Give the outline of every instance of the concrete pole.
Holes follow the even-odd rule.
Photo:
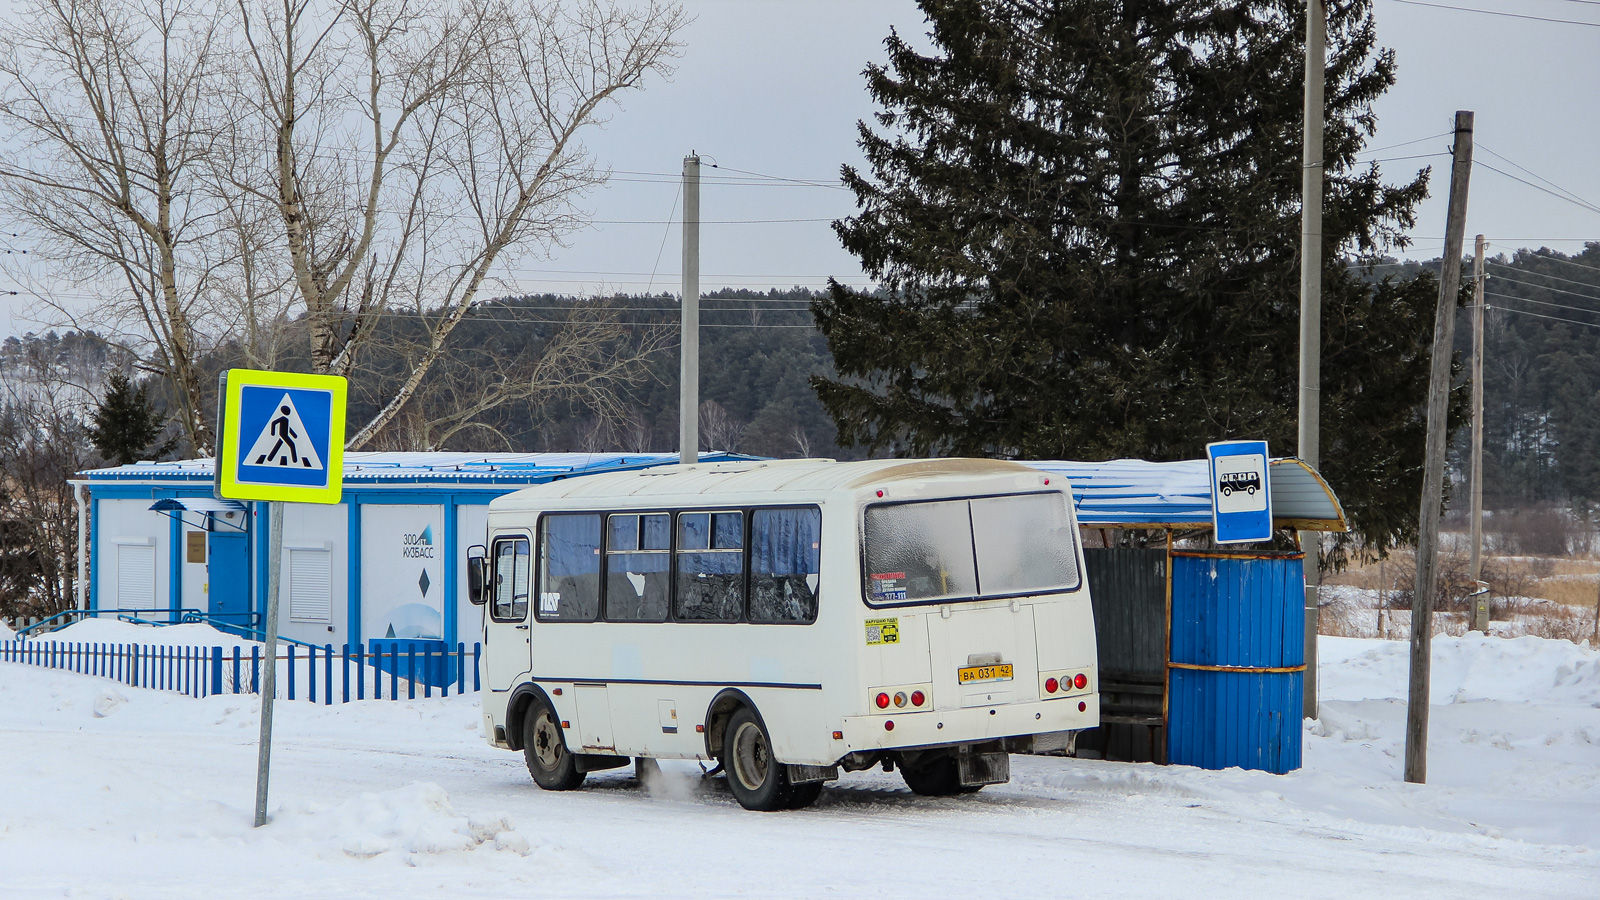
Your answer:
[[[270,536],[268,560],[268,582],[264,657],[263,662],[258,770],[254,826],[259,827],[266,825],[273,713],[276,683],[277,637],[284,503],[275,501],[267,504],[270,521]]]
[[[1486,585],[1481,582],[1482,566],[1481,550],[1482,540],[1483,493],[1482,455],[1483,435],[1483,364],[1485,269],[1485,238],[1480,233],[1475,239],[1474,282],[1472,379],[1472,403],[1473,407],[1471,459],[1470,566],[1471,578],[1474,583],[1472,629],[1486,633],[1489,625],[1490,603]]]
[[[692,152],[683,161],[684,212],[682,246],[682,301],[680,373],[680,463],[689,464],[698,461],[699,353],[699,241],[700,207],[700,158]]]
[[[1411,653],[1405,757],[1405,781],[1425,784],[1430,682],[1432,617],[1436,582],[1439,520],[1441,515],[1446,448],[1446,420],[1451,377],[1454,326],[1459,288],[1472,150],[1474,115],[1470,110],[1456,112],[1454,156],[1451,175],[1447,223],[1433,342],[1428,400],[1424,483],[1421,498],[1412,609]]]
[[[1323,0],[1308,0],[1303,119],[1302,223],[1301,258],[1299,395],[1297,455],[1314,469],[1320,465],[1320,375],[1323,173],[1324,160],[1323,147],[1326,11]],[[1319,534],[1312,533],[1309,540],[1302,539],[1305,591],[1305,644],[1304,717],[1317,718],[1317,656],[1319,573]]]

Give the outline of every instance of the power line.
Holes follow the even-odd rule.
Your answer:
[[[1497,310],[1554,321],[1583,326],[1590,327],[1600,328],[1600,323],[1591,323],[1559,317],[1546,315],[1529,311],[1506,307],[1496,307]]]
[[[1407,5],[1473,13],[1558,24],[1566,24],[1600,28],[1600,23],[1587,21],[1562,19],[1478,8],[1457,6],[1420,0],[1391,0],[1391,2]]]
[[[1600,290],[1600,286],[1593,283],[1567,279],[1495,262],[1490,261],[1489,264],[1502,269],[1545,279],[1559,281],[1569,284]],[[1540,285],[1523,282],[1519,282],[1512,278],[1505,276],[1495,276],[1511,282],[1548,290],[1559,290]]]
[[[1479,145],[1484,151],[1553,188],[1591,208],[1600,208],[1592,202],[1527,168],[1485,146]]]
[[[1382,147],[1365,149],[1356,154],[1358,156],[1370,153],[1382,152],[1386,150],[1395,149],[1445,137],[1453,136],[1453,132],[1442,132],[1437,134],[1399,143],[1386,145]]]
[[[1491,171],[1547,194],[1591,212],[1600,213],[1600,207],[1545,187],[1528,180],[1504,171],[1479,160],[1473,162],[1474,167],[1480,166]]]
[[[1532,299],[1525,297],[1519,297],[1508,295],[1494,294],[1493,296],[1504,299],[1530,303],[1578,312],[1600,315],[1600,310],[1592,308]],[[1485,296],[1489,296],[1487,290]],[[1599,300],[1600,298],[1589,298]]]

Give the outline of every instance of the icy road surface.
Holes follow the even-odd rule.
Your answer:
[[[668,782],[654,792],[641,789],[628,768],[594,775],[581,792],[551,795],[533,787],[517,755],[491,749],[481,740],[474,698],[324,707],[279,701],[270,825],[251,829],[257,705],[244,697],[186,698],[64,673],[0,663],[0,898],[453,898],[753,897],[1172,898],[1600,898],[1600,653],[1564,642],[1474,637],[1436,640],[1429,786],[1402,784],[1404,643],[1323,638],[1323,718],[1307,723],[1305,769],[1290,776],[1014,756],[1012,783],[962,798],[931,800],[909,794],[897,774],[857,773],[829,786],[813,810],[763,815],[739,809],[719,780],[702,782],[693,764],[667,764]]]

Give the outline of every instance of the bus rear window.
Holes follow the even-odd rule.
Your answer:
[[[1062,494],[1048,493],[870,506],[865,517],[866,600],[873,605],[932,602],[1071,590],[1079,586],[1075,538]]]

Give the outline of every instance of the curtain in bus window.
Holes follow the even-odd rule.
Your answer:
[[[979,587],[984,595],[1020,594],[1073,589],[1079,584],[1075,535],[1061,494],[1049,493],[972,499],[971,518],[976,549]]]
[[[537,613],[540,620],[575,621],[593,621],[598,613],[601,533],[601,517],[597,514],[561,514],[545,516],[541,534],[541,577]]]
[[[739,621],[744,607],[743,513],[738,512],[684,513],[679,515],[679,539],[677,559],[677,594],[675,616],[680,620],[703,621]]]
[[[496,542],[493,616],[502,619],[522,619],[526,617],[530,574],[529,546],[527,540],[504,540]]]
[[[607,566],[605,618],[614,621],[665,621],[670,587],[670,556],[668,552],[670,537],[670,515],[664,514],[608,516],[610,530],[607,548]]]
[[[868,600],[872,603],[912,602],[977,596],[977,584],[968,501],[956,500],[873,506],[866,509],[865,534]]]
[[[817,613],[819,574],[820,511],[815,509],[767,509],[753,511],[751,523],[751,586],[750,619],[757,622],[788,622],[807,623],[814,621]]]

